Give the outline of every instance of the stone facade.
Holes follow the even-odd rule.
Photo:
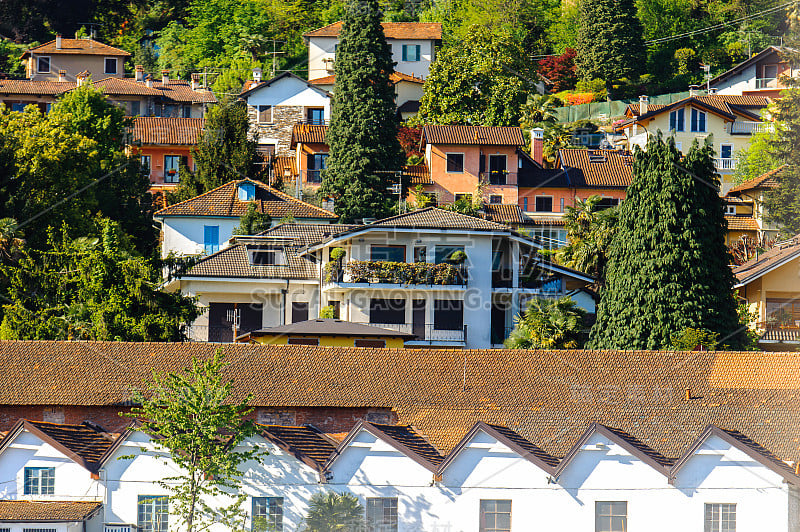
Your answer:
[[[256,107],[248,105],[249,120],[251,125],[251,131],[257,135],[259,144],[265,144],[277,141],[276,146],[276,156],[288,156],[292,155],[290,148],[293,125],[304,120],[304,106],[277,106],[273,107],[273,119],[272,123],[258,123],[258,113]]]

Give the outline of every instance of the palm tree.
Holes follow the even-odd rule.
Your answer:
[[[529,96],[526,103],[522,105],[522,113],[521,126],[525,129],[529,129],[533,127],[556,123],[558,118],[556,112],[557,106],[557,100],[550,95],[535,94]]]
[[[305,519],[305,527],[304,532],[363,532],[365,528],[364,508],[355,496],[349,494],[330,491],[315,494],[310,498],[308,514]]]
[[[580,347],[582,343],[583,321],[585,311],[577,306],[568,296],[557,300],[540,298],[532,299],[524,313],[515,318],[515,327],[506,341],[505,346],[512,349],[575,349]]]
[[[616,208],[609,208],[603,209],[599,205],[602,200],[600,196],[594,195],[584,200],[577,199],[574,207],[567,207],[564,219],[567,232],[567,245],[559,249],[555,254],[556,260],[562,265],[585,272],[597,278],[597,283],[601,288],[604,284],[604,276],[605,268],[608,258],[608,252],[616,225],[618,213]]]

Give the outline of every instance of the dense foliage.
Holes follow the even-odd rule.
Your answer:
[[[346,493],[329,492],[318,492],[311,496],[303,530],[303,532],[350,532],[365,530],[364,509],[356,496]]]
[[[792,82],[792,88],[783,92],[783,97],[775,102],[775,117],[777,121],[777,130],[769,152],[780,162],[787,164],[786,168],[781,172],[779,180],[780,184],[778,188],[770,191],[765,195],[764,205],[767,211],[769,220],[782,226],[782,234],[786,236],[792,236],[800,233],[800,86],[795,78]]]
[[[406,159],[397,138],[399,121],[396,115],[394,88],[389,78],[393,68],[391,50],[386,41],[381,24],[382,15],[377,0],[353,0],[348,3],[339,37],[335,66],[336,77],[330,125],[328,132],[330,152],[320,192],[334,199],[336,212],[344,223],[367,217],[380,218],[388,216],[393,208],[389,186],[396,182],[396,172],[401,171]]]
[[[575,302],[569,297],[558,299],[533,298],[523,313],[515,318],[515,327],[510,334],[504,345],[508,348],[515,349],[576,349],[581,347],[584,341],[583,334],[583,322],[585,315],[585,311],[577,306]]]
[[[595,277],[600,288],[605,284],[605,271],[608,260],[608,254],[617,223],[618,213],[618,208],[599,209],[599,205],[602,200],[600,196],[594,195],[584,200],[576,199],[576,206],[567,206],[564,218],[567,235],[567,245],[556,250],[555,257],[558,262],[566,266],[589,274]]]
[[[247,210],[243,216],[241,216],[239,225],[233,231],[233,235],[255,235],[270,228],[272,224],[272,220],[269,214],[259,212],[255,202],[251,202],[248,206]]]
[[[672,140],[665,141],[659,137],[649,140],[646,151],[638,151],[634,156],[633,181],[619,210],[619,220],[612,240],[606,272],[606,286],[601,295],[597,321],[591,332],[591,343],[593,348],[639,349],[656,349],[670,347],[673,335],[689,327],[719,333],[721,343],[738,347],[741,342],[735,301],[732,295],[734,281],[724,238],[726,228],[722,201],[718,193],[719,180],[713,165],[712,147],[694,144],[683,158]]]

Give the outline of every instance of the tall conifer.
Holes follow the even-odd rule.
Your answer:
[[[672,139],[666,142],[660,138],[649,140],[646,151],[638,151],[634,158],[634,179],[620,208],[618,225],[610,248],[606,288],[602,294],[597,321],[591,332],[591,345],[595,348],[636,349],[656,349],[670,347],[671,335],[680,333],[688,327],[719,333],[720,343],[736,347],[740,342],[736,305],[732,293],[734,281],[724,240],[726,227],[722,201],[718,194],[718,177],[714,169],[712,147],[694,144],[683,160]]]
[[[395,67],[381,24],[381,15],[377,0],[350,0],[346,8],[336,53],[335,68],[336,77],[331,121],[327,136],[331,152],[320,192],[335,199],[335,210],[344,223],[365,217],[382,217],[391,214],[391,193],[387,188],[397,181],[394,172],[402,169],[404,158],[397,136],[399,121],[396,115],[394,88],[389,77]]]

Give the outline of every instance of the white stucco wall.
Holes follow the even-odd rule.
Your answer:
[[[741,95],[743,91],[756,90],[756,64],[752,64],[735,75],[731,76],[723,81],[715,83],[713,87],[717,88],[719,94],[734,95]]]
[[[195,255],[204,253],[204,226],[219,226],[219,249],[224,248],[232,235],[233,231],[239,224],[239,217],[230,218],[214,217],[174,217],[170,216],[162,218],[162,258],[172,252],[179,255]]]
[[[435,52],[434,40],[413,39],[406,40],[386,39],[392,50],[392,59],[396,64],[394,70],[425,79],[429,75],[430,65],[435,59]],[[309,63],[309,80],[320,78],[334,73],[326,69],[325,59],[335,59],[335,45],[339,42],[337,37],[311,37],[309,41],[309,49],[308,53]],[[420,61],[402,61],[402,45],[420,45]]]
[[[282,106],[325,107],[325,118],[330,118],[330,98],[311,88],[302,81],[291,77],[285,77],[267,86],[253,92],[246,99],[248,105],[253,106],[263,105]]]

